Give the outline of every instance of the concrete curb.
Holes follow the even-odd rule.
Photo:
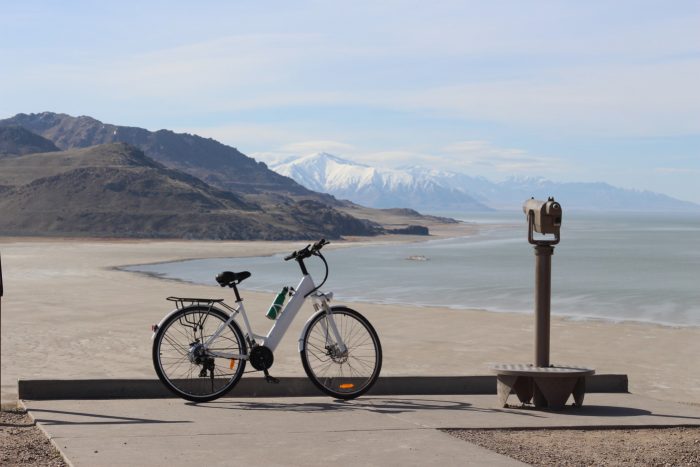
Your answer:
[[[175,398],[158,379],[89,379],[85,380],[18,380],[18,397],[22,400],[95,399],[132,399]],[[496,376],[395,376],[381,377],[367,395],[438,395],[461,394],[496,394]],[[261,378],[243,377],[226,397],[242,398],[255,397],[298,397],[319,396],[323,394],[305,377],[282,377],[279,384],[270,384]],[[628,393],[628,375],[611,375],[586,376],[587,393]]]
[[[68,458],[57,441],[46,429],[43,423],[38,423],[34,413],[28,409],[26,405],[19,400],[16,407],[26,410],[29,417],[34,424],[44,435],[57,452],[59,452],[63,460],[68,467],[74,467],[74,463]]]

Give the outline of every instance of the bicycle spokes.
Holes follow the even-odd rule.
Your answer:
[[[309,377],[325,392],[335,397],[344,398],[356,397],[366,391],[374,382],[378,376],[381,366],[381,348],[376,333],[369,323],[356,311],[345,308],[333,310],[332,319],[322,312],[310,325],[304,338],[302,361]],[[338,343],[332,330],[334,323],[341,339]]]
[[[159,377],[171,390],[182,397],[198,401],[218,397],[229,389],[241,377],[244,364],[232,365],[231,358],[221,358],[218,354],[236,355],[245,354],[245,345],[241,332],[234,323],[229,323],[208,348],[204,344],[214,333],[221,330],[221,325],[227,323],[228,317],[225,313],[204,308],[185,308],[175,315],[158,330],[154,344],[154,363]]]

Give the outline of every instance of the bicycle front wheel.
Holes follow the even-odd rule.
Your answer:
[[[345,348],[344,351],[334,337],[328,315],[324,312],[319,312],[312,319],[303,337],[303,344],[300,352],[303,367],[311,381],[323,392],[333,397],[341,399],[353,399],[363,394],[370,389],[377,379],[381,370],[382,360],[381,344],[374,328],[359,312],[346,307],[332,307],[332,317]]]
[[[245,342],[239,327],[233,321],[223,328],[219,336],[206,347],[204,345],[211,336],[224,326],[229,317],[226,313],[218,309],[201,306],[192,306],[183,309],[169,317],[156,332],[153,344],[153,362],[158,377],[167,388],[180,397],[191,401],[202,402],[213,400],[225,394],[238,382],[244,371],[246,359],[232,357],[246,354]],[[215,355],[211,352],[228,356]]]

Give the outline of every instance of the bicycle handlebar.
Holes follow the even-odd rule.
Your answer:
[[[289,261],[289,260],[297,258],[300,252],[308,249],[310,245],[306,245],[308,246],[303,249],[304,250],[294,251],[289,255],[284,258],[284,261]]]
[[[302,260],[310,257],[316,254],[326,245],[330,243],[330,242],[324,239],[322,239],[312,245],[308,245],[302,249],[293,252],[289,255],[284,258],[285,261],[288,261],[292,259]]]

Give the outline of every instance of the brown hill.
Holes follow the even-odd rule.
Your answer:
[[[169,130],[149,131],[142,128],[106,124],[88,116],[73,117],[69,115],[50,112],[44,112],[36,114],[18,114],[8,119],[0,120],[0,126],[21,126],[52,141],[61,149],[83,148],[107,143],[122,142],[141,149],[147,156],[171,168],[180,170],[195,176],[219,188],[246,194],[274,193],[314,198],[329,204],[336,202],[331,196],[310,191],[289,178],[282,176],[267,168],[265,164],[243,154],[235,148],[222,144],[215,140],[185,133],[176,133]]]
[[[59,149],[53,142],[34,133],[22,127],[16,126],[0,126],[0,155],[12,154],[17,155],[40,152],[59,151]]]
[[[66,235],[156,238],[257,239],[295,239],[321,237],[336,238],[343,234],[370,235],[378,231],[374,224],[359,220],[316,202],[280,204],[274,209],[265,209],[233,193],[215,188],[193,176],[166,167],[147,157],[142,151],[122,143],[116,143],[75,150],[14,156],[0,156],[0,233],[7,235]]]

